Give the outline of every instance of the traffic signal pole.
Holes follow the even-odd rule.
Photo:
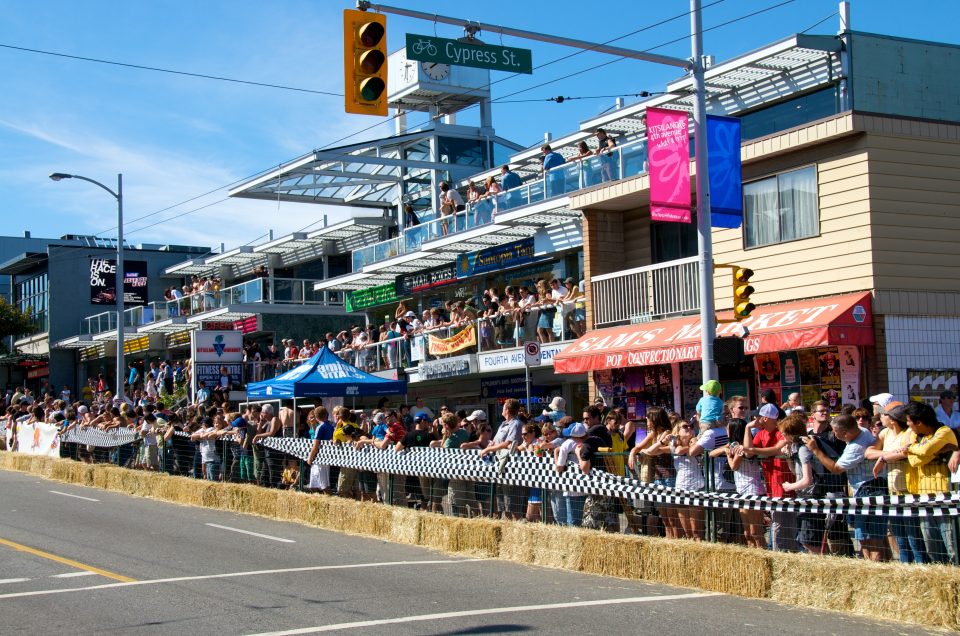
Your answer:
[[[711,224],[709,200],[706,128],[706,109],[702,36],[701,0],[690,0],[691,58],[685,59],[519,29],[373,3],[366,0],[357,0],[356,7],[363,12],[369,10],[462,27],[473,32],[478,30],[602,53],[681,68],[691,73],[695,99],[693,116],[696,154],[697,216],[699,263],[701,338],[703,381],[717,379],[717,369],[714,361],[713,342],[716,332],[716,321],[714,297]]]

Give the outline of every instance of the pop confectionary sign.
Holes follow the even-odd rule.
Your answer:
[[[532,74],[533,70],[531,49],[498,46],[479,42],[468,42],[432,36],[407,33],[406,38],[406,54],[408,59],[429,62],[505,71],[516,73]]]

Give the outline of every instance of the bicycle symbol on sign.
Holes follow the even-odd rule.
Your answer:
[[[425,52],[428,56],[437,56],[438,50],[433,41],[426,39],[419,39],[411,46],[413,54],[419,55]]]

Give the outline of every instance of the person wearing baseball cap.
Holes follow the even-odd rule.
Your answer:
[[[482,410],[474,410],[470,415],[465,418],[467,421],[474,422],[486,422],[488,418],[486,412]]]
[[[943,390],[939,396],[939,403],[935,410],[938,421],[948,426],[955,431],[960,430],[960,412],[955,407],[957,396],[952,390]]]
[[[696,406],[696,411],[701,428],[713,428],[722,418],[724,404],[720,396],[722,389],[720,383],[716,380],[709,380],[699,387],[704,394],[698,402]]]
[[[749,457],[767,458],[760,464],[767,486],[768,494],[773,497],[793,497],[794,493],[785,491],[782,484],[792,481],[793,473],[788,461],[781,455],[788,442],[778,428],[778,422],[781,417],[781,412],[777,405],[767,402],[760,407],[756,423],[761,429],[750,439],[748,435],[745,440],[745,455]],[[796,541],[797,517],[796,512],[770,511],[771,521],[770,530],[771,548],[775,551],[798,552],[800,549]]]
[[[587,436],[587,427],[582,423],[573,421],[563,432],[565,439],[559,446],[556,452],[555,470],[561,474],[567,471],[569,458],[577,459],[577,450]],[[563,491],[560,498],[554,501],[554,514],[558,524],[572,526],[580,526],[582,522],[585,499],[584,495],[571,491]]]
[[[565,410],[566,403],[564,398],[560,396],[554,396],[548,406],[542,411],[542,415],[554,422],[558,421],[566,415]]]
[[[895,399],[893,395],[889,393],[880,393],[870,397],[869,400],[872,403],[879,406],[880,412],[891,402]]]

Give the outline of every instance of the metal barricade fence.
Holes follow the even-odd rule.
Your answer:
[[[605,531],[746,545],[760,548],[854,557],[858,545],[852,515],[826,512],[795,512],[751,506],[732,497],[729,505],[711,506],[698,504],[691,491],[673,501],[643,500],[629,496],[602,496],[460,478],[456,474],[417,476],[333,466],[308,466],[303,459],[259,444],[245,450],[232,438],[219,439],[205,463],[199,446],[184,433],[158,440],[156,469],[165,473],[228,482],[255,484],[264,487],[314,491],[461,517],[491,517],[585,527]],[[881,530],[893,559],[900,548],[920,545],[915,536],[913,545],[895,540],[897,520],[914,519],[923,539],[932,523],[943,536],[942,542],[933,542],[926,551],[924,561],[957,563],[956,538],[960,531],[957,514],[918,516],[874,515],[873,524]],[[154,469],[142,438],[130,444],[102,449],[64,443],[63,455],[81,461],[108,463],[124,467]],[[638,460],[629,468],[629,453],[595,453],[593,469],[651,484],[661,482],[679,487],[676,471],[671,477]],[[695,478],[702,493],[729,493],[734,476],[706,452],[701,458],[694,458],[682,479]],[[786,460],[780,457],[755,460],[750,470],[763,472],[770,462]],[[579,471],[575,463],[566,470]],[[727,488],[718,488],[720,478]],[[680,456],[669,456],[672,463]]]

